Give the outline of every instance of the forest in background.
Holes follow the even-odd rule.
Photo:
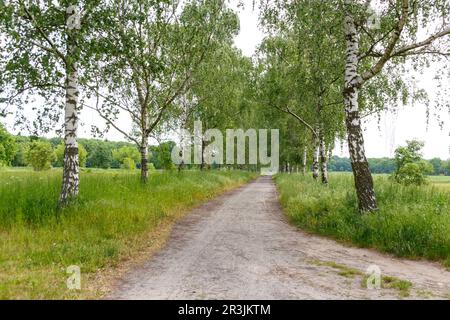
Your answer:
[[[110,141],[104,140],[79,138],[79,144],[83,146],[87,153],[85,162],[83,163],[86,168],[100,168],[104,169],[113,168],[115,169],[124,168],[123,157],[115,157],[114,154],[123,147],[135,150],[133,158],[134,164],[134,168],[140,168],[139,157],[138,150],[134,144],[122,141]],[[48,142],[55,150],[63,143],[63,139],[57,137],[51,138],[47,138],[32,136],[11,136],[15,143],[14,154],[9,160],[9,164],[14,167],[24,167],[28,165],[25,158],[25,151],[27,146],[30,142],[38,140]],[[157,145],[153,145],[149,147],[150,156],[149,161],[155,169],[174,169],[176,165],[172,163],[171,152],[176,143],[172,141],[168,141]],[[384,158],[368,158],[369,165],[372,173],[377,174],[392,174],[396,169],[395,158],[382,157]],[[352,172],[350,159],[346,157],[340,157],[335,155],[331,156],[327,164],[329,172]],[[429,175],[450,175],[450,161],[436,158],[426,160],[433,168]],[[52,162],[52,167],[62,167],[63,164],[60,158]],[[6,157],[0,154],[0,163],[2,160],[6,163]],[[299,166],[292,167],[292,171],[296,171]],[[0,146],[2,142],[0,139]]]

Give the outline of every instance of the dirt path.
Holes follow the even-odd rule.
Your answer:
[[[278,205],[276,190],[271,178],[262,177],[257,180],[228,194],[209,202],[195,210],[176,225],[166,247],[145,264],[126,275],[109,298],[116,299],[358,299],[382,299],[399,298],[399,291],[394,289],[369,290],[361,286],[363,275],[354,273],[354,268],[364,273],[369,265],[376,264],[384,274],[409,281],[413,284],[409,298],[450,298],[450,273],[437,264],[428,262],[401,260],[369,250],[347,247],[330,240],[307,234],[288,224]]]

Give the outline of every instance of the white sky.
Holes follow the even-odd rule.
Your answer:
[[[417,138],[425,142],[424,154],[425,158],[439,157],[444,160],[450,158],[450,111],[444,111],[439,114],[445,122],[444,128],[440,130],[435,120],[431,117],[428,129],[426,123],[426,111],[425,106],[417,104],[413,107],[409,106],[399,108],[397,115],[388,114],[383,116],[379,124],[376,117],[369,119],[365,125],[365,134],[366,156],[371,157],[392,157],[396,147],[405,143],[406,140]],[[264,36],[258,25],[258,10],[252,8],[251,1],[248,1],[244,8],[237,9],[236,5],[232,6],[239,11],[241,30],[235,41],[235,45],[242,50],[243,54],[252,56]],[[80,137],[86,138],[91,137],[91,125],[103,123],[102,119],[91,110],[83,109],[81,116],[82,125],[79,131]],[[418,84],[432,95],[434,86],[432,79],[434,75],[430,72],[423,75]],[[121,134],[112,129],[105,137],[109,140],[125,140]],[[335,149],[334,154],[347,157],[346,146],[341,150],[340,145]],[[130,119],[121,117],[122,125],[131,129]],[[8,128],[14,133],[18,133],[12,126],[12,119],[8,118],[7,122]],[[48,136],[55,136],[54,131]]]

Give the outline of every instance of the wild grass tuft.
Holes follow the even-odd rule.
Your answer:
[[[331,261],[327,261],[315,260],[310,262],[315,265],[322,266],[330,267],[337,270],[337,274],[344,277],[351,278],[352,278],[359,275],[363,275],[363,273],[359,270]]]
[[[381,288],[384,289],[392,289],[397,291],[399,296],[403,298],[409,297],[411,293],[412,284],[411,282],[407,280],[403,280],[395,277],[389,276],[381,276]],[[361,281],[361,285],[363,288],[367,288],[367,281],[368,277],[367,275],[363,277]]]

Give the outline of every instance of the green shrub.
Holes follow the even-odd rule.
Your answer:
[[[121,168],[123,169],[132,170],[136,169],[136,165],[134,160],[131,158],[125,157],[127,158],[122,159],[122,163]]]
[[[428,162],[422,159],[422,155],[420,152],[424,145],[424,143],[416,140],[407,141],[406,147],[400,147],[395,150],[395,156],[396,170],[391,177],[397,182],[406,185],[422,185],[426,183],[426,179],[425,175],[433,172],[433,166]]]
[[[422,160],[423,161],[419,161],[405,164],[395,173],[394,178],[396,182],[406,185],[421,185],[426,184],[427,180],[425,174],[430,173],[434,170],[431,164],[427,162]]]
[[[112,155],[114,159],[115,160],[119,163],[121,164],[121,168],[128,169],[135,169],[136,167],[136,163],[140,161],[140,154],[137,148],[135,147],[128,146],[124,146],[120,148],[119,149],[113,150]]]
[[[111,167],[113,160],[112,155],[112,151],[108,145],[103,144],[99,144],[94,148],[93,148],[89,154],[88,158],[89,166],[98,168],[107,169]]]
[[[50,143],[43,141],[34,141],[29,143],[25,153],[25,157],[27,164],[31,166],[35,171],[41,171],[50,169],[52,163],[56,159],[54,151]]]

